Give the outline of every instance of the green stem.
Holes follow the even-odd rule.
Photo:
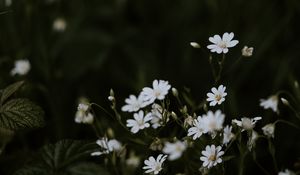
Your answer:
[[[274,166],[276,172],[278,172],[278,168],[275,155],[275,150],[273,145],[272,144],[271,140],[269,138],[268,140],[268,146],[270,154],[271,154]]]
[[[215,84],[217,84],[221,78],[221,75],[222,73],[225,60],[225,54],[223,54],[221,61],[218,62],[219,66],[219,69],[218,74],[215,80]]]
[[[283,120],[278,120],[274,122],[274,126],[275,125],[278,123],[284,123],[289,125],[297,129],[300,129],[300,127],[290,122]]]

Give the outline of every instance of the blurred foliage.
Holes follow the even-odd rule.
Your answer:
[[[208,60],[209,52],[206,48],[210,36],[232,31],[240,42],[238,46],[229,51],[224,69],[225,73],[221,80],[228,88],[227,109],[226,113],[228,117],[264,115],[268,121],[274,115],[270,111],[264,112],[258,105],[259,98],[265,97],[282,89],[290,91],[296,100],[295,104],[299,110],[300,93],[299,88],[294,86],[294,82],[299,79],[300,51],[299,38],[300,1],[296,0],[254,0],[250,1],[228,0],[172,0],[167,1],[131,0],[13,0],[10,6],[4,5],[10,0],[1,0],[0,5],[0,87],[4,88],[10,83],[22,80],[28,82],[25,88],[20,93],[41,105],[46,112],[46,126],[42,129],[18,132],[7,147],[4,155],[0,159],[0,174],[9,174],[17,168],[22,166],[25,160],[16,158],[24,156],[28,157],[36,150],[46,143],[53,143],[63,138],[86,139],[96,139],[91,128],[73,123],[78,98],[82,96],[109,108],[107,98],[111,87],[115,90],[119,108],[123,103],[123,99],[130,93],[137,93],[139,89],[149,84],[156,78],[167,80],[181,91],[187,87],[191,89],[191,93],[195,101],[200,103],[213,84],[213,80]],[[278,155],[279,167],[288,167],[300,157],[300,146],[299,131],[278,125],[279,130],[287,131],[282,133],[276,133],[275,145],[279,146]],[[9,73],[13,66],[15,60],[25,58],[31,62],[32,68],[27,76],[23,77],[19,76],[12,77]],[[244,45],[254,46],[254,55],[250,58],[243,58],[233,68],[229,69],[241,55],[240,51]],[[61,32],[53,30],[53,22],[58,18],[64,19],[66,23],[66,30]],[[293,120],[293,114],[284,109],[280,116]],[[203,49],[194,49],[188,45],[192,41],[197,41]],[[254,164],[247,172],[255,172],[257,168]],[[263,159],[268,156],[263,152],[259,155]],[[105,117],[103,113],[98,112],[99,117]]]

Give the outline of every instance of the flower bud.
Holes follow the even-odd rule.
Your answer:
[[[266,125],[262,128],[264,135],[265,135],[270,138],[270,137],[274,138],[275,125],[272,123]]]
[[[244,46],[244,48],[242,50],[242,56],[247,57],[251,57],[253,53],[254,48],[252,47]]]
[[[172,94],[176,97],[178,97],[178,90],[175,88],[170,89],[172,90]]]
[[[190,44],[193,48],[197,48],[197,49],[202,47],[196,42],[190,42]]]

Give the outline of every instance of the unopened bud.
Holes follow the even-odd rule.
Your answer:
[[[289,104],[288,100],[287,100],[284,98],[280,98],[282,103],[287,106],[289,106]]]
[[[186,112],[187,114],[188,108],[187,110],[187,106],[184,106],[181,110],[181,112],[185,114]]]
[[[178,97],[178,90],[175,88],[170,89],[172,90],[172,94],[176,97]]]
[[[295,80],[294,83],[295,88],[299,89],[297,88],[299,88],[299,84],[297,80]]]
[[[112,102],[113,101],[115,100],[114,96],[110,96],[109,95],[108,100]]]
[[[113,89],[110,89],[110,96],[114,97],[115,95]]]
[[[57,18],[56,18],[53,23],[53,30],[59,32],[64,32],[67,26],[67,24],[64,18],[59,18],[61,17]]]
[[[176,113],[172,111],[171,114],[172,118],[175,120],[179,119],[177,118],[177,114]]]
[[[244,48],[242,50],[242,56],[247,57],[251,57],[253,53],[254,48],[252,47],[244,46]]]
[[[107,136],[110,138],[114,138],[114,132],[112,128],[108,128],[107,131]]]
[[[190,42],[190,44],[193,48],[197,48],[197,49],[202,47],[196,42]]]

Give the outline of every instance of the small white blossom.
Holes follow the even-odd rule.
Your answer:
[[[166,142],[164,148],[163,147],[163,151],[165,154],[169,154],[168,159],[169,160],[171,160],[169,161],[175,160],[181,157],[183,152],[187,149],[187,143],[183,141],[184,142],[180,141],[176,141],[175,143]]]
[[[53,30],[59,32],[64,32],[67,26],[67,24],[64,18],[59,17],[55,19],[53,23]]]
[[[205,149],[205,150],[202,151],[202,155],[204,155],[200,157],[200,160],[203,161],[203,167],[211,168],[212,167],[217,165],[217,164],[222,162],[221,156],[224,154],[224,151],[221,151],[221,146],[214,147],[216,146],[214,145],[207,145]]]
[[[122,107],[121,110],[125,112],[125,111],[130,112],[135,112],[144,107],[145,107],[145,102],[144,104],[143,99],[141,95],[140,94],[137,98],[135,95],[130,95],[129,98],[126,98],[125,101],[127,104]]]
[[[274,123],[271,123],[266,125],[262,128],[264,135],[267,135],[265,136],[270,137],[274,138],[274,135],[275,127]]]
[[[201,48],[201,46],[196,42],[190,42],[190,45],[194,48]]]
[[[216,136],[216,132],[222,129],[223,128],[224,118],[225,120],[225,115],[219,110],[217,110],[214,114],[212,111],[208,111],[206,115],[203,115],[202,120],[204,128],[204,133],[209,133],[214,138]]]
[[[146,160],[144,162],[145,166],[143,168],[145,171],[146,169],[145,173],[149,173],[158,174],[162,169],[162,165],[165,160],[166,160],[167,156],[168,155],[159,154],[157,158],[156,159],[152,156],[151,156]]]
[[[221,103],[225,101],[225,96],[227,95],[226,91],[225,93],[226,87],[222,85],[221,84],[218,88],[218,89],[214,87],[211,89],[212,93],[211,92],[207,93],[208,98],[207,99],[208,102],[210,102],[209,105],[211,106],[215,106],[216,104],[220,105]]]
[[[286,171],[281,171],[277,174],[280,175],[296,175],[293,171],[286,169],[284,170]]]
[[[121,143],[118,141],[114,139],[109,140],[105,137],[104,137],[100,139],[95,142],[100,146],[101,150],[102,151],[99,151],[91,153],[91,156],[99,156],[103,154],[109,154],[111,152],[116,151],[120,151],[122,147]]]
[[[203,120],[201,116],[197,116],[199,117],[196,119],[194,119],[193,126],[194,127],[189,128],[188,131],[188,136],[192,136],[193,134],[193,140],[195,140],[200,137],[201,137],[204,132],[205,132],[204,129],[205,129],[203,123],[203,121],[201,120]]]
[[[233,139],[235,135],[232,133],[232,126],[227,125],[223,130],[223,144],[226,145]]]
[[[260,106],[264,108],[265,109],[269,109],[269,108],[273,110],[273,111],[278,113],[279,112],[278,109],[278,97],[277,95],[273,95],[268,98],[266,99],[260,99]]]
[[[152,88],[148,87],[143,88],[142,92],[141,93],[142,97],[144,101],[147,105],[152,104],[157,98],[157,100],[161,100],[165,99],[165,97],[168,93],[171,87],[168,82],[169,81],[159,80],[154,80],[152,84],[153,87]]]
[[[185,118],[184,123],[184,127],[192,126],[193,124],[194,119],[193,118],[192,116],[187,116],[189,117]]]
[[[140,157],[136,156],[133,152],[131,152],[129,157],[130,158],[126,159],[126,165],[130,166],[135,168],[136,167],[139,165],[141,160],[140,161]]]
[[[242,56],[247,57],[251,57],[253,53],[254,48],[252,47],[244,46],[242,50]]]
[[[255,148],[256,141],[258,138],[258,133],[256,131],[252,130],[251,135],[248,140],[247,145],[249,150],[251,151],[254,146]]]
[[[155,129],[161,126],[162,124],[162,118],[163,114],[162,116],[163,108],[158,104],[154,103],[152,106],[151,115],[152,119],[151,120],[152,127]]]
[[[14,63],[14,67],[11,71],[11,73],[10,71],[11,75],[17,75],[15,74],[21,75],[25,75],[30,71],[31,67],[30,62],[26,59],[22,60],[16,60]]]
[[[136,133],[140,130],[144,130],[142,129],[147,128],[151,125],[148,122],[152,119],[151,114],[152,113],[149,113],[144,116],[144,112],[142,111],[137,112],[139,113],[134,113],[134,119],[128,119],[127,121],[127,125],[125,126],[130,127],[131,127],[131,131],[132,133]]]
[[[252,130],[255,126],[256,122],[262,119],[262,117],[258,117],[252,118],[243,117],[241,120],[241,121],[235,119],[231,121],[236,124],[243,129],[242,130],[242,131],[247,130]]]
[[[77,108],[77,111],[75,115],[75,122],[77,123],[92,124],[94,120],[94,116],[88,111],[89,107],[89,105],[82,103],[80,103]]]
[[[237,40],[232,40],[234,36],[234,32],[228,33],[227,32],[223,34],[222,38],[218,35],[214,35],[213,37],[209,37],[209,41],[213,43],[213,44],[207,46],[208,50],[209,48],[211,52],[217,52],[219,54],[223,52],[225,55],[229,50],[227,49],[233,47],[239,43],[239,41]]]

